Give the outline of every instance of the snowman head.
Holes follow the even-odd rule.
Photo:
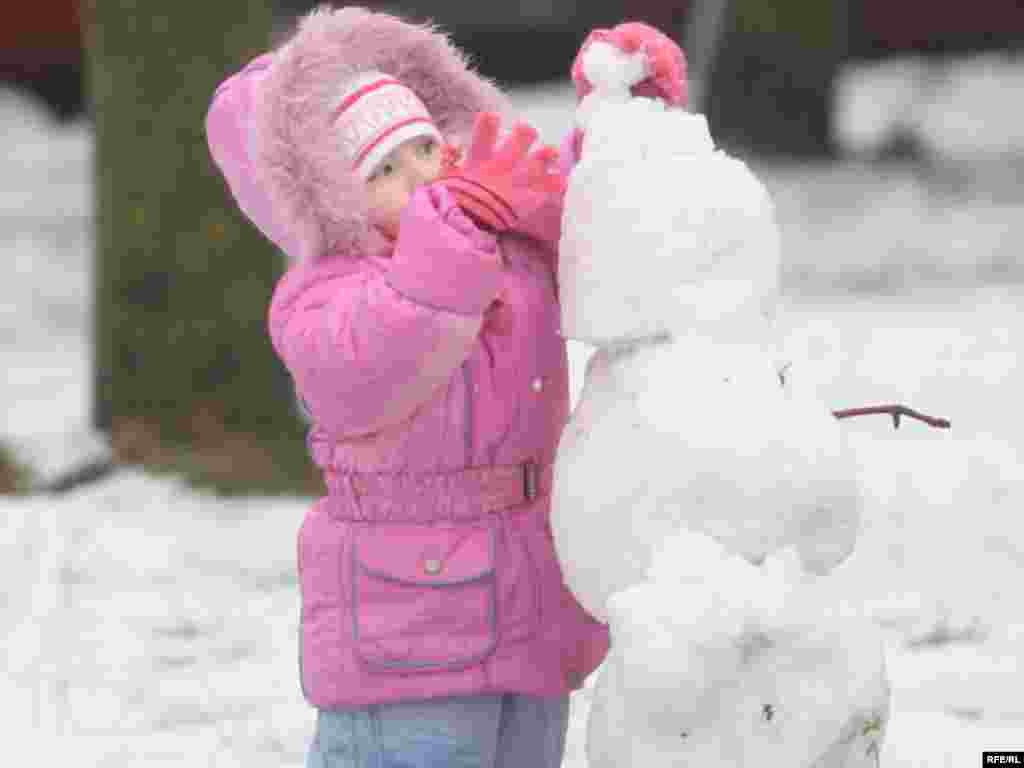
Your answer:
[[[744,163],[714,148],[704,116],[668,108],[658,100],[633,98],[590,106],[581,160],[570,178],[564,206],[559,275],[563,335],[593,344],[602,345],[738,321],[761,326],[772,318],[778,291],[779,239],[770,197]]]

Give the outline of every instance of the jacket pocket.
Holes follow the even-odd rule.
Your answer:
[[[494,651],[498,640],[496,555],[497,533],[490,521],[485,525],[464,524],[437,526],[381,523],[354,525],[351,553],[353,634],[356,653],[366,665],[402,672],[429,671],[467,666],[481,661]]]

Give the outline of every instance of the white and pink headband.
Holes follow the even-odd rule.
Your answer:
[[[377,71],[370,71],[361,74],[346,85],[332,116],[340,140],[341,149],[352,162],[353,171],[363,180],[367,180],[381,161],[395,148],[409,139],[429,135],[441,144],[441,136],[426,107],[416,94],[393,77]]]

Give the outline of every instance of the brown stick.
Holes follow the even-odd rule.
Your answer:
[[[839,419],[862,415],[881,414],[891,414],[893,418],[894,428],[898,429],[900,416],[904,415],[921,421],[933,427],[940,428],[951,428],[951,422],[945,419],[927,416],[902,405],[889,405],[873,406],[835,411],[832,412],[835,418]]]

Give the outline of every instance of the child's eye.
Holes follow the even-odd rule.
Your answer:
[[[384,162],[370,175],[369,181],[373,181],[379,177],[389,175],[393,170],[393,165],[389,162]]]
[[[431,138],[426,138],[420,146],[421,151],[424,154],[429,154],[433,152],[436,148],[437,144],[435,140]]]

